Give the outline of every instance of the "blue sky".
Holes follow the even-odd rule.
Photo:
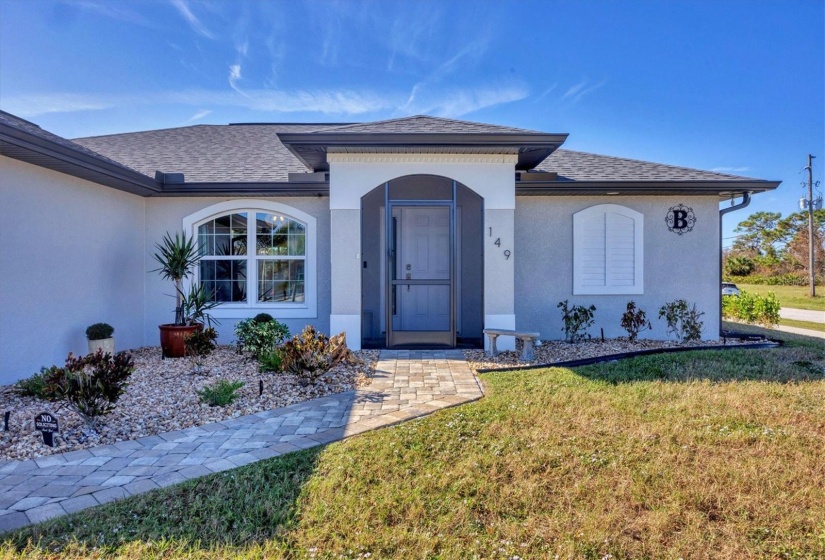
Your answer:
[[[723,235],[729,238],[736,223],[755,210],[796,211],[807,153],[815,154],[815,179],[823,179],[825,160],[825,3],[820,0],[549,1],[301,1],[85,0],[0,0],[0,106],[66,138],[207,123],[252,122],[348,122],[428,114],[570,134],[566,148],[784,181],[776,192],[755,197],[750,207],[727,217]]]

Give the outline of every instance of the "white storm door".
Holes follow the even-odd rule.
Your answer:
[[[417,283],[397,286],[398,307],[394,329],[401,331],[450,331],[452,306],[450,277],[452,268],[450,243],[451,239],[450,208],[446,206],[413,206],[397,208],[399,221],[398,243],[396,263],[396,279],[402,281],[411,280]]]

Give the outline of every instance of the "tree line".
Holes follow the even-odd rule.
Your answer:
[[[745,283],[808,285],[809,252],[808,212],[797,212],[784,217],[778,212],[758,211],[739,223],[734,231],[738,234],[732,246],[723,251],[723,269],[726,279]],[[825,209],[814,211],[814,234],[815,272],[817,284],[822,284],[825,278]]]

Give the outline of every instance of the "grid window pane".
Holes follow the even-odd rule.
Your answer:
[[[257,237],[256,242],[258,255],[273,256],[280,255],[305,256],[305,239],[306,233],[304,224],[278,214],[256,213],[256,231]]]
[[[304,302],[304,260],[258,260],[258,299],[262,302]]]
[[[208,293],[212,294],[212,300],[220,302],[246,302],[246,275],[247,263],[243,260],[216,259],[201,261],[200,272],[201,284]]]
[[[198,227],[198,236],[199,246],[204,256],[242,256],[247,254],[246,246],[247,242],[247,213],[238,213],[218,217]]]

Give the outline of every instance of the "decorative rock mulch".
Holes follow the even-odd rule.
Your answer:
[[[487,356],[483,350],[466,350],[465,356],[472,370],[520,367],[583,359],[646,350],[672,348],[700,348],[709,346],[749,344],[754,342],[732,338],[721,340],[708,340],[680,343],[675,341],[639,339],[632,343],[628,339],[620,338],[619,339],[593,340],[573,344],[562,341],[542,341],[541,345],[535,348],[535,360],[530,362],[521,361],[519,357],[520,352],[504,351],[495,357]]]
[[[379,351],[361,351],[353,353],[364,361],[362,365],[340,364],[328,372],[314,385],[302,386],[295,375],[258,372],[257,362],[237,353],[235,346],[219,346],[204,362],[205,373],[193,374],[193,363],[188,359],[162,359],[159,347],[140,348],[132,351],[136,368],[130,379],[129,386],[118,402],[114,411],[98,421],[98,435],[90,436],[83,432],[84,424],[81,418],[67,406],[15,394],[10,386],[0,388],[0,422],[5,411],[11,411],[8,433],[0,430],[0,460],[19,460],[75,450],[153,435],[286,406],[311,399],[354,389],[370,383],[379,355]],[[220,379],[244,381],[245,385],[238,391],[239,397],[233,404],[223,407],[211,407],[200,403],[196,390]],[[40,432],[34,431],[34,416],[45,411],[53,413],[59,418],[61,432],[53,448],[44,445]],[[264,386],[263,394],[259,395],[259,383],[262,379]]]

